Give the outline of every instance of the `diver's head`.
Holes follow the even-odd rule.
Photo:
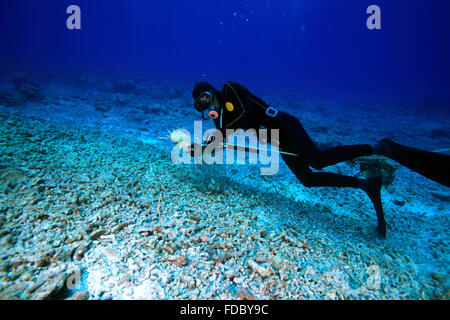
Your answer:
[[[198,111],[202,113],[202,117],[206,120],[206,119],[203,113],[207,111],[208,116],[214,119],[218,118],[219,114],[218,106],[218,90],[216,89],[210,84],[206,82],[200,82],[195,85],[193,92],[193,97],[195,101],[194,104],[194,108]]]

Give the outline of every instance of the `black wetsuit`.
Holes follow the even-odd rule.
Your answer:
[[[269,106],[243,86],[235,82],[226,82],[219,96],[221,108],[221,116],[214,120],[216,127],[223,132],[227,129],[253,129],[257,130],[261,127],[269,129],[279,129],[279,148],[283,151],[299,155],[297,156],[282,154],[283,159],[290,169],[305,187],[349,187],[358,188],[359,178],[327,172],[313,172],[310,167],[319,169],[345,161],[373,154],[371,146],[367,144],[339,146],[324,150],[320,150],[311,139],[297,118],[280,110],[275,118],[266,115],[266,111]],[[234,108],[230,112],[225,106],[226,102],[231,102]]]
[[[366,144],[339,146],[324,150],[320,150],[309,137],[299,120],[286,112],[279,111],[275,117],[271,117],[265,113],[270,106],[253,94],[243,86],[235,82],[227,82],[223,87],[222,91],[217,93],[220,105],[218,118],[214,120],[216,128],[225,136],[227,129],[254,129],[258,134],[258,129],[262,127],[269,129],[279,129],[279,141],[267,141],[274,145],[274,143],[283,151],[295,154],[298,156],[282,154],[284,161],[305,187],[343,187],[360,188],[365,191],[373,203],[378,219],[377,231],[382,237],[386,237],[386,224],[381,199],[381,177],[376,177],[365,179],[328,172],[315,172],[309,168],[319,169],[342,162],[364,156],[373,155],[375,151],[370,145]],[[450,156],[408,147],[396,143],[388,139],[383,139],[381,144],[389,148],[389,153],[376,153],[386,156],[419,173],[443,185],[450,186]]]

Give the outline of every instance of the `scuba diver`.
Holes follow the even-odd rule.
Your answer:
[[[386,225],[380,193],[382,184],[381,176],[365,179],[328,172],[313,172],[310,167],[319,170],[332,165],[360,157],[374,155],[380,155],[390,158],[428,178],[446,186],[450,186],[450,156],[403,146],[388,139],[384,139],[374,145],[365,144],[351,145],[342,145],[324,150],[320,150],[311,139],[298,119],[287,113],[270,106],[240,84],[231,81],[224,84],[221,92],[206,82],[198,82],[193,89],[194,106],[197,111],[201,112],[204,120],[212,118],[216,127],[226,138],[226,129],[243,130],[264,128],[269,129],[279,129],[279,141],[276,142],[281,150],[287,153],[280,152],[285,163],[305,187],[339,187],[358,188],[364,191],[371,200],[377,214],[378,224],[376,229],[379,236],[386,238]],[[202,144],[203,148],[212,141],[210,140]],[[191,156],[195,145],[191,144]]]

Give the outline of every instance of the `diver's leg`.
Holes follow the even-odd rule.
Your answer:
[[[298,119],[290,115],[288,115],[283,123],[284,138],[282,143],[288,151],[298,154],[302,158],[312,167],[315,169],[321,169],[325,167],[364,156],[373,155],[373,150],[371,146],[367,144],[349,145],[333,147],[326,150],[320,150],[311,139]]]
[[[360,179],[356,177],[347,176],[328,172],[313,172],[309,167],[305,161],[298,157],[286,155],[282,156],[287,165],[304,186],[309,187],[342,187],[359,188],[366,192],[373,204],[377,214],[378,222],[377,231],[382,237],[386,237],[386,224],[383,211],[380,192],[381,188],[381,178]]]
[[[450,186],[450,156],[438,153],[426,151],[404,146],[394,142],[389,139],[383,139],[374,149],[375,153],[388,157],[416,172],[434,181],[447,186]]]
[[[309,167],[307,163],[302,159],[298,157],[286,155],[282,155],[285,162],[290,169],[305,187],[342,187],[359,188],[359,178],[328,172],[313,172]]]
[[[371,146],[367,144],[362,144],[358,145],[347,145],[339,146],[331,148],[324,150],[319,150],[316,152],[309,153],[308,160],[312,167],[316,169],[321,169],[325,167],[329,166],[346,161],[352,160],[364,156],[373,155],[373,151]]]
[[[359,187],[366,192],[366,193],[371,200],[377,215],[378,222],[377,229],[378,234],[384,238],[386,238],[386,223],[383,210],[381,198],[381,194],[382,178],[380,177],[373,177],[366,180],[364,179],[360,179],[360,183]]]

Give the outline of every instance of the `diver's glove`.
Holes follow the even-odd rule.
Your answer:
[[[195,148],[197,144],[197,148],[202,148],[202,154],[204,150],[209,144],[211,144],[214,140],[215,142],[215,138],[214,136],[210,136],[209,138],[208,136],[208,141],[203,141],[201,145],[199,143],[195,143],[191,144],[190,149],[190,153],[192,157],[194,157],[195,149]]]
[[[195,148],[199,148],[202,147],[202,152],[203,150],[203,146],[197,143],[193,143],[192,145],[191,143],[190,149],[190,153],[191,157],[194,157],[195,155]]]

